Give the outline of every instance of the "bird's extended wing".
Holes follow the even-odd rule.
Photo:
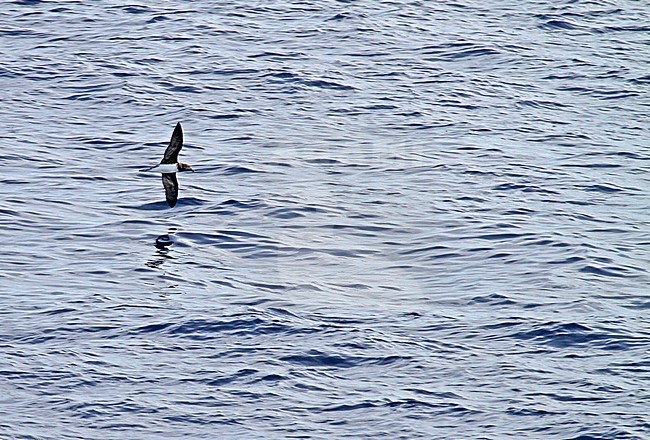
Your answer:
[[[179,187],[177,178],[176,173],[162,173],[162,180],[166,195],[166,199],[170,207],[174,207],[177,201]]]
[[[165,151],[161,164],[172,164],[178,162],[178,155],[182,148],[183,144],[183,131],[181,125],[179,121],[176,126],[171,137],[170,143]]]

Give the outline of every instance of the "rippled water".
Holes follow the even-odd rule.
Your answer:
[[[117,438],[649,438],[650,376],[648,162],[648,7],[642,2],[353,1],[181,2],[54,2],[27,0],[4,3],[0,13],[1,166],[0,231],[0,437],[26,439]],[[159,161],[177,120],[184,124],[186,143],[180,157],[198,172],[180,174],[180,199],[174,210],[167,207],[159,176],[137,171]],[[156,239],[167,234],[173,245],[156,247]]]

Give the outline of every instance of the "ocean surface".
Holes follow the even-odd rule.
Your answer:
[[[406,1],[23,1],[4,1],[0,10],[0,404],[0,439],[650,439],[650,30],[646,1]],[[138,171],[159,163],[176,122],[183,123],[186,144],[179,157],[197,172],[179,174],[180,197],[175,209],[167,206],[160,175]]]

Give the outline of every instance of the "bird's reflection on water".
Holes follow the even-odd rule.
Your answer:
[[[159,250],[163,250],[172,245],[173,241],[172,237],[168,234],[163,234],[165,235],[160,235],[156,240],[155,245]]]
[[[173,259],[168,253],[168,249],[159,249],[153,257],[153,258],[146,262],[147,266],[154,269],[160,269],[163,263],[169,259]]]
[[[154,269],[160,269],[164,262],[173,258],[170,254],[170,249],[169,249],[174,242],[174,233],[176,232],[177,228],[170,228],[167,234],[164,234],[157,237],[154,245],[157,249],[157,250],[150,260],[146,262],[147,266]]]

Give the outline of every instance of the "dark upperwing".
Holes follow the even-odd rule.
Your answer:
[[[177,178],[176,173],[162,173],[162,180],[166,195],[166,199],[170,207],[174,207],[177,201],[179,188],[178,182]]]
[[[183,133],[181,125],[179,121],[176,126],[171,137],[170,143],[165,151],[161,164],[172,164],[178,162],[178,155],[182,148],[183,144]]]

